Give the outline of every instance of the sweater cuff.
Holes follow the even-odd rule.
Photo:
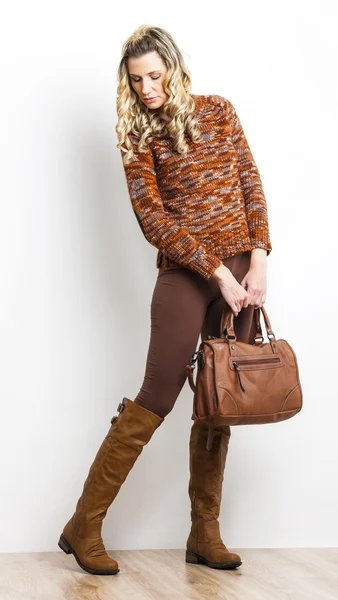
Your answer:
[[[261,237],[256,239],[251,239],[251,243],[252,249],[257,248],[261,248],[266,250],[267,251],[267,255],[268,257],[271,252],[272,248],[268,235],[265,239]]]
[[[252,248],[262,248],[267,250],[267,256],[271,253],[272,247],[270,237],[269,230],[266,219],[262,218],[258,216],[250,222],[249,231],[250,239]]]
[[[194,264],[194,269],[203,277],[207,280],[209,280],[215,271],[219,266],[223,264],[221,259],[214,255],[209,253],[205,253],[202,260],[198,264]]]

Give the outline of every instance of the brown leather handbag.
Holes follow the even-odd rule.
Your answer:
[[[254,309],[255,329],[254,344],[237,341],[234,329],[234,314],[228,305],[223,309],[219,338],[211,336],[201,342],[197,351],[193,354],[190,364],[186,367],[190,386],[194,394],[192,419],[209,425],[207,448],[211,449],[213,440],[214,426],[231,425],[260,424],[283,421],[296,415],[302,409],[302,392],[295,352],[286,340],[275,338],[265,307]],[[264,342],[260,321],[260,309],[263,315],[269,342]],[[197,360],[197,367],[196,385],[193,380],[193,372]]]

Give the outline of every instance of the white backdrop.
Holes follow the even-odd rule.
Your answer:
[[[54,551],[63,526],[72,514],[90,466],[123,396],[135,397],[142,383],[150,332],[150,301],[156,278],[156,250],[144,238],[131,208],[116,138],[116,73],[123,41],[143,22],[169,29],[183,52],[192,75],[194,94],[222,94],[235,105],[259,168],[268,204],[272,249],[268,261],[268,292],[265,306],[277,337],[289,340],[297,354],[304,397],[303,410],[294,418],[279,424],[233,427],[222,494],[221,531],[227,547],[321,547],[338,546],[337,423],[336,289],[337,207],[336,164],[337,160],[336,15],[336,2],[213,2],[210,12],[196,8],[196,3],[171,2],[170,9],[159,2],[116,4],[107,1],[83,2],[73,0],[12,2],[3,7],[0,41],[1,89],[0,129],[1,191],[0,249],[1,271],[0,315],[1,335],[1,521],[0,552]],[[191,422],[192,394],[186,382],[174,408],[139,458],[104,520],[104,540],[108,549],[184,548],[190,525],[190,505],[188,495],[188,445]]]

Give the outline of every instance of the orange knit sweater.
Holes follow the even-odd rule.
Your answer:
[[[137,137],[133,134],[128,134],[134,145],[135,157],[129,165],[123,165],[132,207],[145,238],[158,249],[155,265],[159,268],[162,264],[190,269],[208,280],[224,258],[255,248],[265,248],[268,256],[272,249],[270,240],[267,207],[260,176],[242,127],[232,103],[221,95],[191,95],[195,102],[195,114],[204,139],[194,144],[186,135],[189,151],[185,156],[173,150],[171,138],[154,138],[146,152],[137,152]]]

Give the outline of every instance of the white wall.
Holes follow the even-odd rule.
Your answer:
[[[238,112],[261,173],[268,204],[273,251],[268,259],[268,293],[265,305],[277,336],[289,340],[297,354],[304,396],[304,408],[294,419],[273,425],[233,427],[223,490],[221,525],[224,540],[228,547],[338,546],[337,431],[337,278],[337,198],[336,165],[337,160],[336,13],[335,2],[216,2],[200,10],[195,3],[128,3],[30,0],[9,3],[3,8],[0,40],[1,90],[0,131],[1,193],[0,248],[1,272],[0,313],[1,337],[1,523],[0,552],[54,551],[63,526],[72,514],[89,467],[123,396],[136,397],[143,379],[150,329],[150,300],[157,273],[155,265],[156,249],[146,242],[131,209],[115,132],[116,74],[122,43],[139,24],[148,23],[169,29],[184,53],[193,76],[193,93],[220,94],[230,99]],[[104,538],[108,549],[157,548],[183,548],[189,531],[188,452],[192,395],[187,382],[173,410],[139,458],[104,521]]]

